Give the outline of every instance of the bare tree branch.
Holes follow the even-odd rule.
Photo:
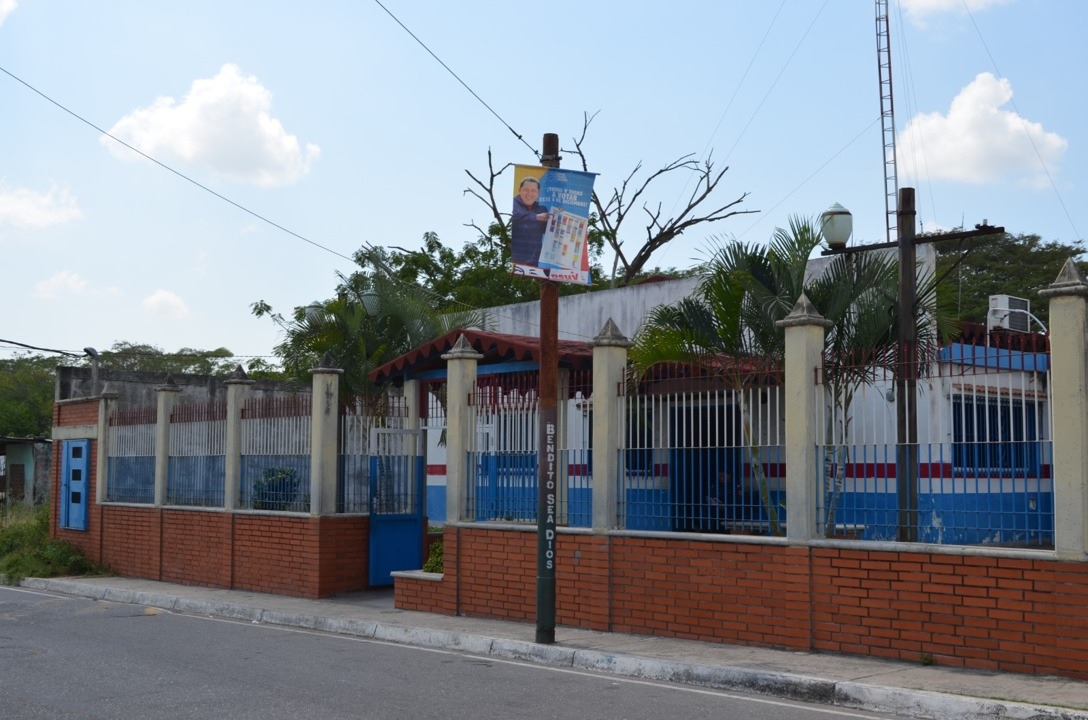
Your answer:
[[[479,188],[479,191],[471,187],[464,190],[464,194],[471,194],[485,204],[491,211],[495,224],[502,228],[503,241],[509,242],[505,216],[509,214],[501,212],[495,197],[495,181],[514,163],[506,163],[497,171],[495,170],[492,152],[489,147],[488,154],[488,164],[489,176],[486,183],[477,178],[471,171],[466,170],[465,172]],[[488,233],[482,230],[474,223],[466,224],[480,231],[481,235],[487,237]]]
[[[711,158],[700,163],[691,153],[680,157],[653,172],[640,182],[636,179],[643,167],[640,161],[612,192],[606,203],[595,190],[592,197],[592,203],[596,216],[594,229],[599,232],[615,255],[611,273],[612,284],[617,287],[629,284],[646,268],[655,253],[685,232],[701,224],[717,222],[736,215],[751,214],[759,211],[736,209],[749,195],[745,192],[735,199],[699,215],[700,208],[711,199],[729,167],[717,171]],[[696,173],[696,184],[682,209],[673,217],[664,217],[660,201],[654,208],[644,199],[660,179],[677,171]],[[507,213],[500,211],[495,195],[495,180],[513,163],[508,163],[496,172],[490,149],[488,155],[489,176],[486,182],[465,170],[476,186],[464,191],[476,197],[488,207],[497,224],[502,228],[503,241],[508,242]],[[631,259],[625,252],[621,228],[634,208],[641,208],[645,216],[645,238]],[[589,128],[597,113],[583,114],[583,127],[579,136],[573,138],[574,149],[562,151],[576,157],[583,171],[590,171],[584,146]],[[483,235],[489,235],[474,223],[470,225]]]

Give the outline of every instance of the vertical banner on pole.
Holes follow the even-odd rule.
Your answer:
[[[589,219],[595,173],[536,166],[515,165],[511,231],[511,274],[563,282],[590,284],[588,241]]]

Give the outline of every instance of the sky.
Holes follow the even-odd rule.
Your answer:
[[[714,197],[753,213],[694,228],[654,258],[660,267],[691,268],[722,241],[765,242],[793,216],[815,217],[836,202],[853,212],[855,243],[885,242],[885,172],[874,4],[855,0],[700,0],[510,4],[486,0],[436,1],[122,0],[0,0],[0,359],[18,354],[15,343],[78,352],[124,342],[153,344],[164,350],[228,348],[241,359],[270,355],[282,332],[271,320],[252,316],[250,306],[261,299],[281,313],[332,296],[339,272],[352,272],[351,254],[365,244],[417,249],[428,231],[454,249],[474,239],[489,212],[466,188],[494,162],[535,164],[543,133],[558,133],[562,151],[572,150],[587,113],[594,116],[582,143],[600,195],[609,195],[641,164],[634,182],[683,155],[728,168]],[[1088,25],[1088,4],[1079,0],[891,0],[890,31],[899,186],[915,187],[920,232],[988,223],[1070,244],[1088,229],[1088,130],[1081,30]],[[643,199],[666,214],[680,209],[695,186],[676,173],[653,185]],[[631,254],[645,232],[633,212],[626,235]],[[509,169],[497,187],[513,195]],[[564,166],[578,165],[572,152],[563,152]]]

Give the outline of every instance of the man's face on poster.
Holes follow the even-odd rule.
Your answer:
[[[537,200],[540,193],[539,186],[536,182],[530,181],[524,181],[520,186],[519,191],[519,195],[523,203],[527,207],[531,207]]]

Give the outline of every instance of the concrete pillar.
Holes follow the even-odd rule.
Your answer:
[[[619,450],[621,438],[620,401],[618,390],[625,377],[627,362],[627,349],[632,345],[610,318],[592,342],[593,349],[592,408],[592,465],[593,531],[604,532],[617,527]]]
[[[330,367],[331,361],[327,353],[320,366],[311,370],[312,378],[312,399],[310,482],[310,515],[330,515],[336,513],[337,495],[339,396],[339,377],[344,373],[342,369]]]
[[[485,357],[474,350],[463,334],[450,351],[440,357],[447,362],[446,444],[447,450],[447,463],[446,514],[447,522],[456,522],[468,519],[467,514],[467,493],[469,482],[469,453],[474,443],[472,435],[475,431],[475,415],[469,399],[475,389],[478,360]]]
[[[1073,260],[1069,258],[1053,284],[1038,294],[1050,300],[1051,383],[1053,460],[1052,471],[1054,492],[1055,550],[1060,559],[1083,560],[1088,554],[1088,339],[1088,282]]]
[[[158,507],[165,504],[167,490],[169,451],[170,419],[174,405],[180,389],[176,385],[171,375],[167,375],[165,384],[156,387],[157,413],[155,436],[155,452],[154,505]]]
[[[821,365],[826,330],[833,324],[821,316],[803,293],[789,315],[775,324],[785,330],[785,350],[784,367],[786,490],[788,507],[787,522],[787,540],[801,542],[817,537],[817,506],[820,495],[818,486],[819,470],[815,450],[818,445],[816,414],[822,411],[821,404],[816,401],[813,370]]]
[[[226,421],[225,446],[224,509],[232,511],[238,507],[241,481],[241,419],[246,400],[255,381],[248,379],[240,364],[226,381]]]
[[[103,504],[106,500],[107,494],[109,439],[109,419],[116,408],[119,394],[111,389],[108,384],[100,395],[98,422],[96,442],[96,477],[95,500],[96,504]]]

